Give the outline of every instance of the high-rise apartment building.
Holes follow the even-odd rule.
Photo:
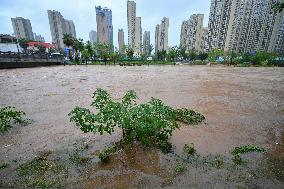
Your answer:
[[[150,52],[151,45],[150,42],[150,31],[145,31],[143,37],[143,54],[148,55],[148,56],[151,55]]]
[[[259,0],[257,1],[251,0],[235,1],[235,5],[232,10],[233,10],[229,26],[233,25],[229,28],[229,32],[227,35],[225,46],[225,51],[235,50],[240,53],[247,52],[268,51],[269,49],[270,42],[272,38],[274,29],[278,30],[273,26],[281,26],[281,22],[277,22],[277,13],[274,13],[272,9],[273,5],[276,1],[270,0]]]
[[[224,49],[225,45],[226,37],[227,37],[229,21],[231,20],[233,15],[234,15],[234,11],[232,11],[230,11],[236,7],[235,2],[239,0],[211,0],[210,14],[209,17],[209,46],[210,50],[211,50],[215,48],[220,49]]]
[[[281,33],[283,26],[283,22],[281,22],[281,13],[275,13],[272,8],[275,3],[284,0],[216,0],[212,0],[209,21],[209,49],[217,48],[227,52],[234,50],[240,53],[246,52],[267,51],[276,51],[280,52],[281,47],[278,45],[273,44],[275,43],[282,44],[283,33]]]
[[[69,20],[65,19],[65,23],[66,33],[67,33],[76,38],[76,32],[74,22],[71,20]]]
[[[108,43],[113,44],[113,34],[112,15],[112,10],[107,8],[107,7],[102,8],[101,6],[97,6],[99,7],[94,7],[96,8],[96,12],[97,28],[98,41],[104,43]]]
[[[202,14],[193,14],[188,21],[184,21],[182,24],[181,30],[181,34],[180,39],[181,39],[180,44],[182,48],[186,49],[187,52],[193,50],[195,50],[199,52],[203,51],[201,45],[202,40],[203,24],[204,15]]]
[[[168,36],[169,22],[169,18],[164,17],[161,22],[161,24],[156,26],[155,39],[155,48],[156,54],[159,51],[163,51],[163,50],[167,51],[168,49]]]
[[[133,1],[127,1],[127,15],[128,31],[128,45],[129,47],[134,49],[135,47],[135,33],[136,15],[136,3]]]
[[[209,47],[208,38],[209,32],[208,27],[203,27],[202,30],[201,45],[201,51],[204,52],[209,52]]]
[[[41,35],[36,35],[38,34],[34,33],[34,40],[38,42],[45,42],[44,36],[43,38]]]
[[[142,44],[142,34],[141,21],[141,17],[136,17],[135,22],[135,39],[134,48],[134,52],[137,56],[141,55],[142,51],[141,52]]]
[[[70,20],[65,20],[61,14],[60,12],[53,10],[47,10],[48,14],[50,29],[52,38],[52,42],[56,44],[58,48],[64,48],[65,46],[63,42],[63,34],[66,34],[64,33],[74,36],[72,37],[76,37],[76,32],[74,23]]]
[[[125,54],[125,48],[124,50],[125,44],[124,37],[124,33],[123,29],[119,29],[118,32],[118,40],[119,50],[119,54]]]
[[[271,35],[270,41],[268,49],[268,52],[273,52],[284,54],[284,11],[282,11],[282,12],[278,14],[275,20],[275,21],[272,34]]]
[[[89,33],[89,38],[91,43],[96,43],[97,41],[97,32],[93,30],[92,29]]]
[[[100,12],[99,11],[96,15],[97,27],[97,38],[99,43],[106,43],[110,42],[108,40],[107,28],[106,23],[106,17],[104,13]]]
[[[21,17],[17,17],[15,18],[11,18],[13,28],[16,38],[21,39],[26,38],[24,39],[34,40],[34,37],[30,20],[29,19],[25,19]]]

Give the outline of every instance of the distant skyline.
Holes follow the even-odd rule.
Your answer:
[[[118,47],[118,29],[122,28],[125,33],[125,40],[127,35],[127,0],[70,0],[67,2],[63,0],[0,0],[1,7],[0,16],[0,34],[12,34],[13,30],[11,18],[16,17],[22,17],[30,20],[33,28],[33,32],[43,36],[47,42],[51,42],[51,37],[47,13],[48,9],[60,11],[65,19],[72,20],[75,24],[77,36],[85,41],[89,40],[89,31],[97,29],[95,6],[107,7],[112,9],[114,34],[114,45]],[[169,34],[169,46],[179,45],[180,41],[180,33],[182,21],[189,19],[192,14],[204,14],[204,27],[207,27],[210,9],[211,0],[180,0],[176,1],[154,0],[136,0],[137,17],[142,17],[142,32],[147,31],[151,31],[151,44],[155,45],[155,28],[160,22],[163,17],[169,17],[170,21]]]

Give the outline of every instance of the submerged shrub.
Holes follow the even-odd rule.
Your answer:
[[[9,131],[13,128],[13,124],[18,124],[24,126],[28,125],[30,122],[30,120],[24,118],[25,112],[21,111],[17,111],[15,107],[7,106],[9,107],[4,107],[0,108],[0,133],[5,133]]]
[[[112,99],[108,92],[102,89],[97,89],[93,94],[93,101],[91,105],[97,109],[98,113],[94,114],[89,110],[85,108],[77,107],[69,113],[70,121],[75,123],[84,133],[91,132],[103,134],[105,133],[112,134],[115,127],[121,128],[123,132],[123,143],[131,143],[137,141],[145,145],[154,145],[160,147],[163,152],[171,152],[172,145],[168,141],[174,130],[179,128],[178,120],[179,121],[189,124],[196,124],[204,120],[204,116],[191,110],[183,109],[176,110],[171,107],[166,105],[160,99],[152,98],[148,103],[136,105],[137,94],[133,91],[128,91],[124,97],[123,97],[121,102],[117,102]],[[111,150],[105,150],[100,155],[100,159],[106,163],[109,159],[110,154],[114,152]]]
[[[183,148],[183,152],[186,154],[190,155],[195,153],[196,149],[195,151],[194,144],[192,143],[190,144],[185,144]]]
[[[233,161],[237,164],[239,164],[243,162],[242,157],[241,159],[241,154],[243,154],[247,153],[252,152],[267,153],[267,149],[260,147],[259,147],[252,145],[246,145],[239,147],[235,147],[232,152],[233,157]]]

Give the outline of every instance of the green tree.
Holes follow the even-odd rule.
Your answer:
[[[212,49],[209,54],[209,61],[215,62],[217,59],[218,58],[224,54],[225,53],[221,50],[217,49]]]
[[[198,59],[203,61],[207,59],[209,55],[207,54],[209,53],[206,53],[202,52],[204,53],[199,53],[198,58]]]
[[[171,62],[175,62],[178,56],[178,47],[176,46],[172,47],[170,47],[167,55],[167,59],[171,61]]]
[[[85,48],[82,52],[82,59],[84,63],[85,61],[86,65],[89,59],[90,61],[91,56],[87,48]]]
[[[25,53],[29,45],[28,44],[30,40],[23,38],[24,39],[19,39],[19,42],[18,40],[20,47],[24,49],[24,51]]]
[[[134,51],[131,47],[127,46],[126,49],[126,53],[129,61],[132,61],[134,55]]]
[[[70,48],[71,47],[73,47],[75,42],[75,39],[72,35],[65,33],[63,35],[63,42],[66,46]]]
[[[41,45],[37,45],[38,51],[42,54],[44,54],[46,51],[46,49],[44,45],[40,44]]]
[[[185,61],[186,60],[190,57],[189,56],[186,52],[186,48],[185,48],[181,46],[179,48],[179,55],[182,59],[183,60]]]
[[[283,11],[284,9],[284,2],[277,2],[273,7],[273,8],[275,12],[279,12],[279,13]]]
[[[197,59],[197,54],[195,50],[193,48],[189,53],[189,57],[190,61],[193,61]]]
[[[99,43],[101,42],[95,44],[95,48],[99,57],[104,61],[105,65],[107,64],[107,61],[110,57],[112,52],[113,46],[111,44],[107,43]]]
[[[117,51],[113,51],[115,52],[112,52],[110,57],[114,64],[116,64],[116,63],[119,59],[119,53]]]

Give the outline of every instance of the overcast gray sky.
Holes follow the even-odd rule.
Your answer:
[[[30,19],[33,28],[33,32],[44,36],[46,41],[51,42],[51,37],[47,13],[48,8],[49,9],[60,11],[64,18],[69,19],[74,21],[77,33],[77,37],[89,40],[89,30],[96,30],[96,23],[95,6],[102,6],[112,9],[113,15],[114,39],[114,45],[117,46],[117,32],[120,27],[125,31],[125,41],[127,44],[127,0],[0,0],[0,33],[5,34],[12,34],[13,30],[11,22],[11,17],[22,17]],[[156,24],[159,24],[164,16],[169,17],[170,21],[169,34],[169,46],[179,45],[180,37],[180,29],[183,20],[188,20],[191,14],[202,13],[200,14],[205,14],[204,26],[208,26],[208,20],[210,9],[210,0],[136,0],[137,12],[137,16],[142,16],[142,31],[151,31],[151,43],[154,44],[155,30]]]

